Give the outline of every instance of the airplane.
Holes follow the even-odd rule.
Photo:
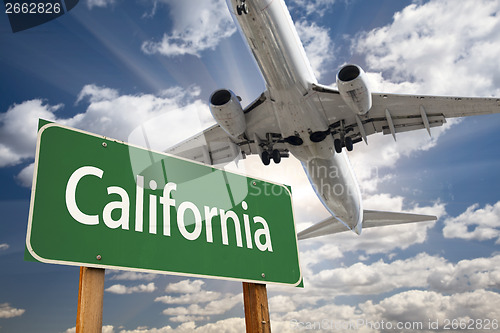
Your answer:
[[[299,240],[352,230],[360,235],[362,229],[389,225],[438,220],[435,216],[367,210],[363,209],[360,189],[345,151],[352,151],[356,143],[364,142],[368,145],[367,137],[375,133],[391,134],[396,141],[396,133],[425,129],[431,134],[430,129],[445,124],[447,118],[500,113],[500,99],[375,93],[368,88],[365,71],[357,64],[347,64],[341,67],[336,77],[337,89],[321,84],[316,79],[284,0],[227,0],[228,7],[255,58],[266,84],[266,89],[257,99],[243,108],[239,97],[230,89],[218,89],[210,95],[210,110],[216,124],[196,135],[168,149],[169,153],[211,165],[231,162],[239,156],[258,154],[263,164],[278,163],[291,154],[301,161],[308,178],[318,197],[330,213],[330,217],[298,233]]]

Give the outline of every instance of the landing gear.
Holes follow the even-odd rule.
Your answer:
[[[342,151],[342,143],[340,139],[336,139],[334,140],[334,144],[335,152],[337,153],[341,153]]]
[[[345,146],[348,151],[352,151],[353,149],[353,143],[351,137],[346,137],[344,140],[344,142]]]
[[[275,149],[272,152],[272,158],[274,162],[274,163],[279,164],[281,161],[281,154],[279,150]]]
[[[248,7],[245,2],[245,0],[242,0],[240,5],[237,5],[236,10],[237,10],[237,14],[240,15],[244,14],[248,14]]]
[[[270,159],[271,159],[270,155],[268,151],[263,151],[261,155],[261,157],[262,163],[266,166],[270,164]]]
[[[345,135],[349,131],[345,129],[343,120],[341,120],[339,124],[340,128],[337,133],[341,136],[338,138],[334,139],[334,148],[336,153],[341,153],[343,147],[346,147],[346,150],[350,152],[351,151],[353,150],[353,141],[351,137]]]
[[[280,144],[288,141],[282,138],[281,134],[277,133],[266,133],[266,139],[260,139],[255,133],[254,139],[254,143],[257,151],[260,156],[262,163],[266,166],[270,164],[271,160],[276,164],[279,164],[283,158],[289,157],[289,151],[281,146],[281,148],[275,148],[275,145]],[[296,141],[300,140],[301,141],[300,137],[294,137]]]
[[[343,141],[343,143],[341,139],[335,139],[334,142],[334,146],[336,153],[341,153],[343,147],[346,147],[347,151],[349,151],[349,152],[353,150],[353,142],[351,138],[349,137],[345,137]]]
[[[281,161],[281,154],[279,150],[277,149],[275,149],[271,151],[263,151],[261,154],[261,159],[263,164],[267,166],[268,165],[270,164],[271,158],[275,164],[279,164]]]

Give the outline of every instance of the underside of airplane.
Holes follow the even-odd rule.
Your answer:
[[[447,118],[500,113],[500,99],[373,93],[368,86],[364,71],[356,64],[343,65],[337,75],[337,88],[319,84],[314,75],[287,8],[283,0],[227,0],[229,9],[254,55],[268,88],[254,101],[245,107],[241,106],[241,99],[229,89],[219,89],[210,96],[210,110],[217,124],[197,135],[170,148],[166,152],[208,164],[219,164],[228,163],[239,157],[258,154],[263,164],[278,163],[292,154],[302,162],[305,171],[317,195],[332,216],[299,233],[298,238],[303,239],[350,230],[361,233],[362,228],[366,228],[405,223],[436,220],[435,216],[401,213],[381,212],[363,209],[360,190],[346,153],[355,149],[355,145],[361,142],[368,144],[368,136],[377,133],[392,135],[396,141],[396,134],[424,128],[431,135],[431,128],[443,125]]]

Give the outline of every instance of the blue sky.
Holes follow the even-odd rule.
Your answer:
[[[159,131],[151,134],[153,148],[162,149],[213,123],[208,111],[208,96],[217,88],[228,87],[242,97],[244,106],[260,94],[265,87],[254,61],[230,17],[224,1],[82,0],[72,11],[49,23],[13,35],[6,15],[0,15],[0,332],[74,332],[78,286],[78,268],[23,261],[37,123],[39,117],[134,143],[136,130],[142,124],[159,124]],[[391,136],[373,135],[368,146],[359,143],[349,155],[362,188],[365,207],[371,209],[414,212],[439,215],[438,222],[363,231],[361,237],[349,232],[299,243],[305,289],[268,286],[271,321],[275,332],[297,331],[296,322],[364,320],[374,322],[427,322],[448,319],[500,319],[500,251],[500,197],[499,114],[451,121],[446,126],[432,130],[432,139],[424,130],[398,135],[396,144]],[[290,0],[286,1],[319,81],[330,86],[341,64],[354,61],[366,70],[372,91],[468,96],[500,96],[500,34],[500,1],[481,0],[431,1]],[[104,332],[240,332],[244,327],[241,283],[202,279],[109,271],[106,276],[104,303]],[[251,157],[239,164],[239,171],[292,186],[298,231],[328,216],[313,192],[296,159],[292,159],[264,168],[258,158]],[[360,326],[359,332],[379,332]]]

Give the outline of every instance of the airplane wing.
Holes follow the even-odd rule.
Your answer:
[[[308,98],[312,99],[318,110],[322,111],[330,123],[330,130],[334,137],[340,137],[342,128],[346,137],[350,137],[353,143],[367,141],[368,136],[376,133],[391,134],[395,138],[397,133],[426,128],[430,135],[430,128],[443,125],[448,118],[500,113],[500,98],[478,98],[372,93],[372,108],[364,115],[359,116],[351,111],[337,90],[327,86],[313,85],[313,91],[309,94]],[[243,137],[235,139],[230,136],[218,125],[214,125],[200,133],[166,150],[166,152],[193,160],[208,164],[219,164],[231,162],[239,156],[262,153],[262,149],[270,145],[284,156],[288,156],[288,150],[285,145],[274,114],[272,104],[264,92],[261,96],[244,109],[247,130]]]
[[[245,152],[245,146],[241,147],[237,141],[229,137],[225,131],[217,124],[215,124],[198,134],[167,149],[165,152],[178,156],[210,165],[230,162],[239,156],[240,152]]]
[[[363,221],[362,223],[363,229],[377,227],[409,223],[418,222],[426,222],[433,221],[437,219],[435,216],[404,213],[386,212],[382,211],[364,210],[363,213]],[[331,234],[343,232],[349,230],[344,224],[332,216],[298,233],[298,240],[306,239]]]
[[[500,98],[476,98],[394,94],[372,93],[372,108],[365,115],[359,116],[353,113],[345,103],[337,90],[326,86],[315,85],[313,88],[316,93],[311,96],[319,109],[323,111],[330,124],[330,128],[333,135],[339,134],[342,126],[346,136],[350,137],[354,143],[362,141],[367,142],[367,136],[375,133],[392,134],[395,139],[397,133],[426,128],[430,135],[430,128],[443,125],[448,118],[500,113]]]
[[[272,142],[273,148],[279,150],[283,156],[288,156],[288,151],[281,136],[271,103],[264,92],[259,98],[254,101],[243,110],[247,127],[246,133],[243,137],[236,139],[227,134],[218,124],[213,125],[202,132],[167,149],[166,152],[178,156],[207,164],[213,165],[232,162],[236,157],[262,153],[263,148]]]

